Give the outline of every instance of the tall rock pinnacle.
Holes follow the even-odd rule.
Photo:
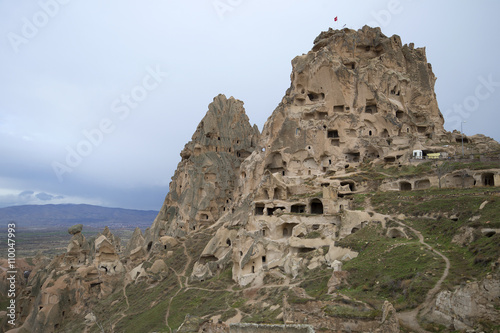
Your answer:
[[[260,136],[257,128],[251,126],[243,108],[243,102],[237,100],[232,97],[228,99],[223,95],[218,95],[209,106],[207,113],[198,126],[190,142],[186,144],[181,153],[182,159],[177,168],[170,184],[169,192],[161,209],[150,231],[146,236],[146,241],[152,241],[164,235],[175,236],[182,236],[201,227],[210,225],[216,221],[226,212],[230,211],[233,200],[233,190],[237,182],[238,172],[241,162],[252,153]]]

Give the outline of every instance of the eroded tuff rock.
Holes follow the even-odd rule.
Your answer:
[[[127,257],[131,256],[132,253],[137,254],[138,252],[142,252],[141,257],[145,255],[145,252],[143,248],[145,245],[145,240],[143,236],[142,232],[137,226],[133,234],[130,239],[127,243],[123,253],[124,256]]]
[[[342,263],[358,256],[357,252],[336,245],[337,241],[369,225],[380,225],[388,238],[410,237],[402,227],[386,227],[392,218],[375,212],[366,207],[365,211],[352,211],[352,194],[360,192],[424,189],[434,186],[480,186],[500,184],[500,169],[472,170],[446,171],[436,176],[359,180],[360,166],[373,165],[387,166],[408,164],[415,150],[424,155],[436,153],[446,156],[456,155],[463,134],[444,130],[434,91],[435,77],[426,59],[425,49],[403,44],[398,36],[386,37],[377,29],[365,27],[357,31],[348,29],[323,32],[315,41],[312,51],[292,60],[291,85],[279,105],[265,124],[262,133],[250,125],[241,101],[221,95],[214,98],[191,140],[180,153],[182,158],[172,179],[167,197],[156,219],[144,235],[138,228],[122,252],[120,242],[107,228],[95,239],[86,240],[79,226],[70,227],[71,240],[66,254],[45,265],[35,269],[21,298],[24,327],[36,332],[51,332],[68,312],[80,318],[92,318],[85,303],[107,296],[122,283],[158,282],[177,271],[167,266],[175,251],[189,253],[190,235],[200,232],[206,239],[213,235],[198,258],[192,258],[193,265],[191,280],[206,280],[231,266],[233,280],[244,286],[260,287],[267,278],[293,290],[303,302],[274,304],[269,309],[282,310],[275,319],[287,323],[308,323],[318,327],[348,331],[399,332],[399,325],[391,303],[384,303],[382,314],[369,315],[374,309],[366,303],[344,300],[361,318],[348,319],[327,315],[328,306],[335,306],[335,301],[314,300],[301,288],[292,286],[290,281],[305,271],[328,267],[333,269],[327,292],[333,296],[341,286],[349,284],[349,273],[342,270]],[[497,314],[486,304],[486,311],[479,313],[490,298],[481,290],[475,303],[482,306],[472,309],[461,305],[463,299],[482,288],[498,289],[498,278],[439,294],[431,314],[436,321],[463,327],[482,319],[490,320]],[[468,144],[467,154],[476,154],[499,149],[499,143],[482,135],[465,137]],[[187,316],[181,330],[227,330],[226,326]],[[465,230],[465,236],[455,241],[466,244],[472,235]]]
[[[110,274],[120,273],[124,271],[124,268],[120,260],[119,255],[121,247],[119,238],[111,233],[108,227],[105,227],[103,233],[96,239],[94,244],[95,254],[94,265],[99,269],[104,271],[105,273]]]
[[[203,119],[198,126],[190,142],[186,145],[181,153],[182,158],[173,177],[169,187],[169,192],[161,209],[151,228],[146,234],[146,242],[156,241],[164,235],[173,236],[182,236],[200,228],[212,225],[223,215],[231,211],[234,199],[234,189],[239,177],[239,169],[241,162],[253,152],[259,137],[258,128],[251,126],[243,108],[243,102],[232,98],[227,99],[223,94],[215,97]]]
[[[369,182],[360,183],[350,179],[362,163],[390,165],[408,164],[415,149],[425,154],[438,153],[445,155],[455,155],[457,133],[445,132],[434,92],[435,77],[425,55],[425,49],[402,44],[399,36],[386,37],[379,29],[366,27],[357,31],[348,29],[323,32],[315,41],[313,49],[309,53],[295,58],[292,63],[291,85],[282,101],[265,124],[257,148],[241,165],[235,191],[235,202],[230,216],[222,216],[219,221],[223,226],[206,248],[193,273],[193,278],[204,279],[212,275],[214,267],[223,267],[232,249],[233,278],[243,285],[261,283],[267,272],[278,269],[295,277],[301,269],[316,267],[322,262],[330,265],[336,260],[347,260],[357,255],[351,251],[336,247],[334,242],[371,223],[385,224],[389,218],[372,212],[358,212],[350,210],[349,194],[370,189],[396,190],[418,188],[423,189],[438,185],[438,177],[422,179],[394,180],[376,183],[374,189]],[[467,140],[482,140],[474,149],[481,152],[500,146],[493,140],[480,135]],[[321,259],[311,262],[299,254],[315,250]],[[443,186],[454,186],[457,178],[452,174],[442,178]],[[475,184],[483,184],[484,171],[471,172]],[[394,229],[387,232],[388,237],[407,237],[402,230]],[[489,170],[495,179],[500,177],[498,170]],[[328,254],[318,251],[322,246],[329,246]]]
[[[437,296],[431,307],[425,315],[426,319],[444,325],[451,329],[462,331],[474,329],[478,323],[485,322],[498,322],[500,315],[499,306],[500,308],[500,277],[498,273],[494,275],[489,275],[483,280],[476,282],[471,282],[459,287],[452,291],[441,291]]]
[[[35,260],[36,265],[30,275],[25,287],[21,290],[18,299],[17,316],[19,323],[23,323],[19,330],[33,332],[55,332],[63,320],[80,316],[84,317],[90,303],[109,296],[124,280],[124,267],[119,258],[120,246],[120,239],[113,235],[107,227],[95,240],[87,240],[82,233],[82,225],[77,225],[69,229],[69,233],[73,235],[69,243],[66,253],[55,258],[51,261],[39,259]]]
[[[69,243],[67,248],[67,252],[64,258],[66,264],[71,266],[72,265],[77,265],[84,264],[88,263],[88,257],[90,250],[89,244],[84,236],[81,232],[83,228],[83,224],[78,224],[69,228],[68,231],[69,234],[73,235]]]

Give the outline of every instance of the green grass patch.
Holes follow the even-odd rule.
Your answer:
[[[160,282],[156,286],[152,287],[144,282],[136,284],[131,284],[127,286],[126,291],[130,306],[126,313],[126,314],[135,315],[139,314],[149,309],[159,302],[165,299],[169,299],[179,288],[177,277],[172,272],[167,278]]]
[[[379,308],[386,298],[393,303],[397,310],[412,308],[424,301],[427,291],[431,289],[442,274],[444,267],[444,261],[440,257],[429,251],[418,242],[404,239],[390,239],[382,235],[383,231],[380,227],[368,226],[338,242],[339,246],[348,247],[360,253],[358,257],[344,263],[343,270],[350,272],[348,282],[351,287],[343,287],[340,292],[370,303],[375,301],[374,308]]]
[[[224,290],[230,288],[236,283],[232,280],[232,268],[229,264],[228,267],[223,271],[211,278],[202,282],[197,282],[193,281],[190,285],[194,287],[209,289],[214,290]]]
[[[276,318],[282,311],[281,307],[271,312],[269,309],[263,309],[260,311],[258,311],[249,316],[243,318],[242,321],[244,323],[268,324],[282,324],[283,320],[276,319]]]
[[[321,232],[317,231],[313,231],[309,233],[305,236],[305,239],[312,239],[321,238]]]
[[[394,192],[375,193],[371,195],[371,203],[379,212],[395,214],[404,213],[409,219],[405,222],[422,233],[428,243],[448,257],[451,263],[450,273],[445,281],[445,286],[451,289],[455,286],[470,280],[480,279],[491,271],[491,263],[498,259],[500,249],[499,234],[488,238],[479,231],[484,228],[500,228],[500,200],[499,196],[500,188],[496,187],[478,187],[480,188],[457,189],[433,189],[422,191]],[[461,232],[462,227],[473,228],[474,239],[469,245],[463,246],[452,243],[453,237]],[[489,201],[482,210],[478,210],[483,201]],[[422,215],[437,216],[437,219],[423,218]],[[459,220],[449,220],[450,215],[455,215]],[[472,221],[471,218],[480,216],[478,220]]]
[[[192,289],[188,289],[180,292],[172,301],[170,315],[168,319],[169,325],[172,329],[177,329],[182,323],[187,314],[195,315],[198,317],[202,317],[208,315],[213,316],[218,314],[222,314],[231,307],[229,305],[232,301],[233,293],[225,291],[213,291],[209,292]]]
[[[324,268],[318,268],[311,271],[307,271],[305,274],[305,279],[299,286],[305,290],[308,295],[317,299],[324,295],[328,293],[328,282],[332,275],[332,270]]]
[[[115,327],[115,331],[128,333],[161,331],[166,333],[167,329],[165,321],[165,317],[169,302],[169,299],[166,299],[152,307],[146,309],[140,313],[128,316],[123,318]]]

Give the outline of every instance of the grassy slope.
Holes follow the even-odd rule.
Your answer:
[[[500,235],[489,237],[483,236],[480,231],[483,228],[500,228],[500,195],[500,188],[496,187],[488,188],[458,189],[432,189],[423,191],[375,193],[371,195],[371,200],[375,210],[387,213],[402,213],[407,216],[406,223],[422,232],[427,242],[443,252],[451,260],[451,268],[449,276],[445,282],[451,287],[467,280],[480,279],[491,271],[491,264],[498,259],[500,251]],[[454,235],[458,234],[461,227],[469,227],[474,228],[474,241],[466,246],[461,246],[451,242]],[[480,205],[485,201],[489,201],[483,210],[479,210]],[[448,218],[453,216],[458,217],[457,221]],[[474,217],[480,217],[474,221],[470,219]]]
[[[338,242],[340,246],[349,247],[359,252],[359,256],[343,265],[343,270],[349,271],[348,285],[343,287],[339,292],[367,302],[376,308],[380,308],[384,300],[389,300],[399,310],[415,307],[423,301],[428,290],[432,288],[439,278],[444,267],[442,259],[422,246],[416,239],[392,239],[384,236],[381,226],[368,226]]]
[[[227,320],[239,311],[243,316],[242,322],[267,323],[281,323],[276,318],[282,309],[269,310],[271,305],[281,305],[285,294],[289,296],[289,303],[301,304],[311,299],[331,302],[324,310],[326,315],[345,317],[370,317],[377,316],[384,300],[390,300],[398,310],[412,308],[422,302],[427,292],[441,276],[444,266],[442,259],[419,244],[415,236],[408,230],[409,239],[388,239],[380,226],[371,225],[342,240],[337,244],[359,251],[359,257],[344,263],[343,270],[350,272],[346,283],[337,290],[339,295],[329,295],[327,284],[333,271],[325,266],[303,272],[291,283],[296,284],[307,293],[307,298],[298,297],[287,287],[279,287],[282,280],[269,277],[264,281],[278,286],[256,289],[238,287],[231,279],[231,267],[227,268],[217,276],[203,282],[191,282],[186,286],[184,277],[180,277],[181,285],[177,276],[186,270],[185,276],[189,276],[195,263],[211,236],[198,233],[184,241],[192,260],[186,257],[182,245],[175,249],[173,258],[165,259],[170,269],[166,278],[152,286],[144,282],[127,286],[126,293],[131,306],[127,309],[121,288],[109,298],[98,302],[94,310],[104,327],[109,328],[112,323],[116,323],[115,331],[126,332],[150,331],[165,332],[169,331],[165,323],[165,315],[170,304],[169,326],[173,330],[179,327],[187,315],[202,317],[204,321],[215,315],[221,315],[222,320]],[[374,193],[355,195],[354,199],[360,206],[368,197],[376,211],[394,214],[404,213],[407,217],[404,222],[422,232],[428,243],[436,247],[450,259],[452,267],[444,286],[450,288],[466,280],[480,279],[491,270],[491,262],[497,258],[500,251],[499,236],[487,237],[475,232],[476,238],[470,245],[463,247],[450,242],[461,226],[469,226],[475,228],[489,227],[500,228],[499,222],[496,218],[500,215],[499,188],[478,188],[474,189],[433,189],[422,191]],[[362,309],[358,311],[351,305],[344,306],[339,300],[340,294],[368,303],[373,310]],[[480,204],[486,200],[490,202],[479,212]],[[458,222],[447,218],[452,215],[458,215]],[[482,216],[474,222],[469,221],[472,216]],[[94,325],[92,332],[100,332]],[[303,256],[313,256],[312,252]]]

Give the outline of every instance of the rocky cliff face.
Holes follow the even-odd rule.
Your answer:
[[[500,297],[500,278],[497,273],[496,276],[492,275],[488,275],[485,279],[477,282],[470,282],[463,286],[458,287],[452,291],[441,291],[437,296],[426,316],[433,321],[439,323],[452,329],[461,331],[470,330],[479,322],[497,322],[500,317],[500,311],[498,311],[498,300]]]
[[[269,270],[280,269],[294,276],[304,267],[313,267],[323,262],[330,263],[345,256],[353,257],[357,254],[334,247],[334,242],[348,235],[373,221],[385,223],[389,217],[349,211],[349,194],[366,188],[366,184],[359,184],[349,178],[348,174],[363,164],[408,164],[414,149],[429,152],[445,151],[444,145],[452,138],[443,128],[443,118],[438,108],[434,88],[435,77],[425,55],[425,49],[401,44],[399,36],[386,37],[377,29],[365,27],[360,31],[348,30],[322,32],[315,41],[313,48],[308,54],[296,57],[292,62],[291,85],[282,101],[265,124],[257,149],[241,165],[234,213],[245,217],[228,219],[204,253],[204,258],[211,258],[199,262],[194,274],[198,278],[205,278],[210,266],[219,266],[226,261],[232,243],[233,277],[243,285],[262,280]],[[300,258],[299,253],[307,251],[317,250],[327,245],[331,249],[311,262]],[[316,238],[305,239],[313,230],[318,234]],[[242,227],[238,233],[234,230],[235,225]]]
[[[322,32],[317,38],[313,48],[308,54],[296,57],[292,62],[291,85],[281,103],[263,128],[262,143],[266,149],[267,169],[282,169],[290,176],[333,174],[343,172],[347,166],[355,167],[364,162],[406,163],[414,149],[422,149],[429,152],[445,151],[437,147],[440,143],[449,141],[449,134],[443,130],[443,117],[439,111],[434,90],[435,77],[427,61],[424,48],[415,48],[411,45],[402,45],[399,36],[386,37],[379,30],[366,27],[358,31],[348,30]]]
[[[198,126],[191,140],[184,148],[181,153],[182,160],[179,164],[170,184],[170,190],[159,213],[146,237],[147,242],[154,241],[163,235],[176,236],[183,236],[204,226],[209,226],[215,223],[222,215],[230,213],[234,200],[234,189],[239,177],[239,169],[241,162],[253,152],[259,139],[259,132],[256,126],[252,127],[245,113],[242,102],[233,98],[227,99],[223,94],[215,97],[203,119]]]

